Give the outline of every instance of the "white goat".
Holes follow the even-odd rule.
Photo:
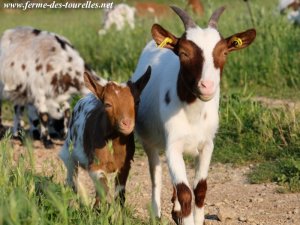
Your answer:
[[[123,3],[115,5],[112,10],[106,10],[103,19],[103,28],[98,31],[98,35],[103,35],[114,25],[116,26],[116,30],[119,31],[123,29],[127,23],[132,30],[135,26],[135,17],[140,18],[138,17],[150,18],[154,19],[156,23],[160,17],[168,17],[170,10],[166,4],[156,3],[152,1],[147,2],[136,2],[134,7],[128,5]],[[204,9],[203,5],[200,0],[187,0],[187,7],[189,7],[198,15],[202,16],[204,13]]]
[[[68,101],[73,93],[81,92],[85,94],[88,92],[84,85],[83,76],[84,71],[87,69],[83,60],[78,53],[66,38],[50,32],[38,30],[30,27],[18,27],[18,28],[6,30],[1,38],[0,49],[0,80],[4,86],[4,94],[13,101],[15,105],[23,105],[32,103],[37,109],[41,123],[41,137],[46,147],[52,147],[52,142],[48,133],[48,128],[49,116],[55,119],[65,118],[65,128],[67,129],[68,122],[70,117],[70,107]],[[17,127],[20,120],[17,108],[15,106],[16,114],[14,125],[14,134],[18,129]]]
[[[152,75],[142,94],[136,125],[136,131],[148,156],[152,185],[152,204],[154,213],[157,217],[161,216],[160,194],[161,190],[161,166],[159,156],[159,150],[164,149],[174,189],[172,200],[173,204],[172,217],[177,224],[199,225],[204,223],[204,200],[207,188],[207,176],[214,145],[213,141],[218,128],[219,118],[218,114],[220,93],[220,80],[226,56],[229,52],[242,49],[250,45],[256,36],[256,30],[252,29],[236,34],[224,39],[217,30],[217,20],[225,8],[221,7],[213,13],[209,21],[208,27],[203,29],[196,25],[194,21],[184,11],[172,5],[172,8],[184,23],[185,32],[179,39],[156,23],[152,26],[152,32],[153,40],[148,43],[141,55],[135,72],[132,79],[137,80],[149,64],[152,68]],[[183,153],[189,153],[195,156],[197,164],[195,172],[195,177],[192,191],[187,179]],[[192,212],[192,201],[193,191],[195,198],[194,214]]]
[[[104,35],[113,25],[115,25],[117,30],[119,31],[123,29],[126,24],[128,24],[132,30],[135,26],[134,21],[135,8],[130,6],[126,4],[118,4],[111,10],[106,10],[103,19],[103,28],[98,31],[99,36],[100,35]]]

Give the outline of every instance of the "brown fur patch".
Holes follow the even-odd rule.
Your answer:
[[[71,87],[75,87],[78,91],[81,88],[79,80],[75,77],[76,78],[72,78],[69,73],[63,74],[62,72],[58,75],[56,72],[53,76],[51,81],[51,85],[52,85],[55,92],[58,93],[59,93],[60,90],[64,92],[66,92]]]
[[[181,101],[186,101],[184,102],[190,103],[194,102],[197,98],[199,94],[198,85],[199,80],[201,79],[203,63],[203,53],[201,49],[194,43],[183,38],[179,41],[178,48],[179,49],[175,49],[175,53],[179,56],[180,62],[180,69],[177,82],[177,94]]]
[[[192,9],[194,13],[200,15],[198,16],[203,16],[204,12],[204,8],[203,5],[200,0],[188,0],[188,4]]]
[[[221,73],[220,74],[222,75],[223,68],[225,64],[226,60],[227,50],[227,44],[225,40],[223,38],[215,47],[213,51],[213,55],[214,65],[216,69],[220,69]]]
[[[97,148],[92,152],[88,152],[89,156],[90,166],[89,165],[89,170],[93,171],[102,170],[108,173],[111,173],[121,169],[125,164],[125,161],[128,160],[128,161],[132,160],[134,151],[131,147],[131,151],[129,152],[126,151],[129,137],[127,136],[116,136],[112,141],[112,146],[113,150],[110,150],[107,144],[102,148]]]
[[[18,84],[15,90],[17,92],[19,92],[23,86],[21,85],[23,84],[19,84],[19,86]]]
[[[23,71],[26,69],[26,65],[24,64],[23,63],[21,67]]]
[[[71,62],[73,59],[70,55],[68,58],[68,62]]]
[[[13,62],[11,62],[10,66],[13,67],[15,63]]]
[[[79,71],[75,71],[76,76],[81,76],[81,73]]]
[[[197,185],[195,189],[194,190],[195,202],[196,206],[200,208],[204,206],[204,200],[206,195],[207,187],[207,181],[205,180],[200,180]]]
[[[36,66],[36,71],[38,71],[42,69],[42,64],[40,64]]]
[[[171,11],[170,10],[168,6],[168,5],[161,4],[152,2],[139,2],[135,4],[136,13],[138,17],[164,17],[170,14]]]
[[[53,76],[51,83],[52,85],[56,85],[57,81],[57,76],[58,76],[56,72]]]
[[[174,207],[173,205],[172,215],[173,219],[176,218],[180,218],[187,217],[191,212],[192,193],[191,191],[187,185],[183,183],[181,183],[176,185],[176,190],[174,187],[173,194],[172,202],[174,203],[176,199],[177,198],[181,206],[181,210],[180,212],[176,211],[174,211]],[[176,196],[176,192],[177,194],[177,196]]]
[[[54,69],[51,64],[47,64],[46,67],[46,72],[49,72],[53,70]]]

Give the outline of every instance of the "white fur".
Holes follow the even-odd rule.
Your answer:
[[[288,6],[294,2],[296,0],[279,0],[278,6],[278,10],[281,11],[285,10]]]
[[[219,118],[218,114],[220,89],[220,70],[214,67],[212,52],[214,47],[221,38],[218,32],[211,28],[202,29],[198,27],[187,31],[187,39],[192,41],[202,49],[204,60],[202,79],[210,80],[214,82],[214,96],[210,101],[204,102],[198,99],[194,103],[190,104],[181,101],[178,97],[176,88],[180,65],[178,57],[172,51],[165,49],[157,48],[154,41],[149,42],[142,53],[137,67],[132,79],[136,81],[149,64],[152,68],[152,75],[141,96],[136,126],[136,130],[140,138],[149,158],[151,176],[152,180],[153,194],[152,199],[154,211],[159,218],[160,214],[160,199],[156,198],[160,195],[161,183],[156,184],[162,180],[156,178],[161,171],[157,169],[159,164],[158,149],[165,149],[167,161],[173,184],[184,183],[189,187],[183,156],[184,152],[198,156],[200,165],[196,172],[195,185],[202,179],[206,179],[213,147],[213,140],[218,128]],[[204,220],[204,212],[202,208],[201,211],[196,213],[202,217],[195,219],[195,224],[202,224]],[[183,219],[184,224],[193,225],[194,223],[192,214]],[[165,96],[167,91],[169,91],[170,101],[169,105],[165,103]],[[178,204],[175,203],[175,207],[179,209]]]

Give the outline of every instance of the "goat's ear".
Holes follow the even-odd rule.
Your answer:
[[[133,83],[135,88],[138,92],[140,94],[143,90],[147,84],[150,79],[151,75],[151,66],[148,66],[148,67],[146,71],[137,81]]]
[[[154,24],[151,30],[152,36],[154,40],[158,46],[163,45],[160,47],[167,48],[173,50],[176,45],[179,39],[172,34],[159,25],[158,24]],[[168,38],[170,39],[167,39]]]
[[[249,30],[239,33],[233,35],[225,39],[227,43],[227,47],[228,51],[229,52],[242,49],[248,47],[254,40],[256,36],[256,30],[254,29],[249,29]]]
[[[104,86],[101,86],[93,76],[86,71],[84,73],[84,81],[85,85],[97,98],[102,99],[103,97],[104,90]]]

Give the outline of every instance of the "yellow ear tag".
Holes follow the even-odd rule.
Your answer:
[[[231,45],[232,45],[237,48],[240,48],[241,47],[243,43],[242,39],[234,36],[234,37],[231,38]]]
[[[166,45],[173,42],[171,38],[167,37],[161,42],[161,43],[158,47],[158,48],[162,48]]]

